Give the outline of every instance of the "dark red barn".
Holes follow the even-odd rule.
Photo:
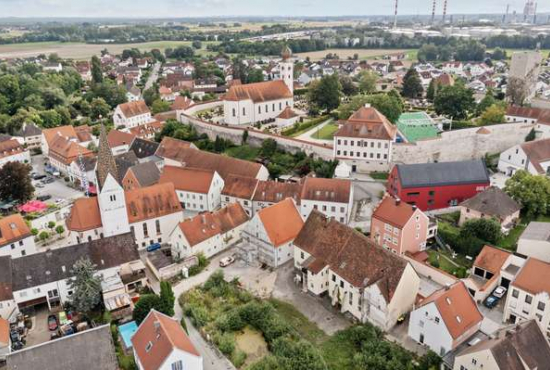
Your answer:
[[[393,167],[388,180],[387,190],[393,196],[405,202],[416,206],[423,211],[444,208],[457,205],[463,201],[472,197],[486,189],[490,184],[490,178],[485,163],[481,160],[474,160],[470,161],[450,162],[411,164],[398,164]]]

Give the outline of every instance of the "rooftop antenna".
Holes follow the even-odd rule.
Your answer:
[[[397,22],[398,6],[398,0],[395,0],[395,4],[394,17],[393,27],[395,30],[397,26]]]
[[[443,24],[445,24],[447,11],[447,4],[448,0],[444,0],[443,9]]]
[[[431,24],[433,24],[435,19],[436,5],[437,0],[433,0],[432,7]]]

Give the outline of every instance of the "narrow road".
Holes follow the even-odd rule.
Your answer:
[[[160,61],[159,63],[158,61],[153,67],[150,74],[148,79],[145,84],[143,91],[147,90],[148,89],[157,81],[159,72],[161,65]]]

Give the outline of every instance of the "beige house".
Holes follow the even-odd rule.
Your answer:
[[[520,214],[521,206],[503,191],[496,187],[489,187],[484,191],[465,201],[460,204],[460,214],[459,225],[463,225],[468,220],[485,218],[486,219],[496,219],[504,229],[509,230],[515,225],[519,218]]]
[[[550,223],[546,222],[530,222],[526,229],[523,232],[518,240],[517,253],[527,257],[532,257],[550,263]]]
[[[399,317],[412,309],[419,291],[420,279],[409,262],[377,245],[366,236],[314,210],[310,215],[294,243],[294,265],[296,269],[296,280],[302,283],[303,291],[318,295],[327,294],[332,304],[343,313],[347,312],[361,322],[370,322],[385,330],[392,328]]]

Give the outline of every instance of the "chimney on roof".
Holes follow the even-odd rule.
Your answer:
[[[364,106],[366,108],[370,108],[371,106],[371,104],[369,103],[365,103]]]
[[[396,198],[395,201],[395,205],[399,206],[401,202],[400,198]]]
[[[412,205],[413,212],[414,211],[418,208],[417,207],[416,205]]]
[[[451,284],[447,283],[445,286],[445,291],[446,291],[450,290]]]

